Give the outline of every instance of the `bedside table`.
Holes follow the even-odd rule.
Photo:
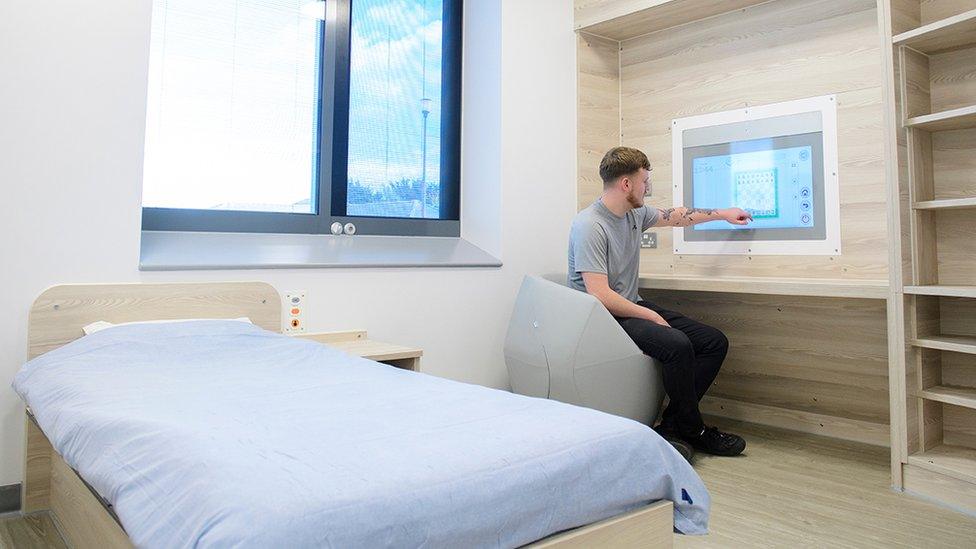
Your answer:
[[[424,353],[422,349],[377,341],[368,339],[366,330],[351,330],[353,331],[330,332],[295,334],[291,336],[329,345],[340,349],[348,353],[403,369],[414,371],[420,371],[420,359]]]

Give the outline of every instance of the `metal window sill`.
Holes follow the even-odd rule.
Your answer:
[[[460,237],[341,235],[189,232],[163,231],[142,231],[139,268],[143,271],[300,268],[397,268],[420,267],[501,267],[502,261]]]

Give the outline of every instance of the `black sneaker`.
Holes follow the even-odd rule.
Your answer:
[[[744,450],[746,446],[746,441],[740,436],[733,434],[720,432],[716,427],[706,427],[697,437],[685,437],[684,440],[690,443],[696,449],[700,451],[715,455],[724,456],[735,456],[741,454]]]
[[[663,438],[672,445],[675,449],[687,462],[691,463],[695,453],[694,448],[688,443],[683,440],[674,432],[661,425],[654,428],[654,430]]]
[[[674,438],[666,438],[667,442],[669,442],[688,463],[691,463],[695,453],[693,448],[691,445],[680,439]]]

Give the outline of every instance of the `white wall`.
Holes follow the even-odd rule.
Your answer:
[[[433,374],[496,387],[508,386],[501,348],[511,308],[522,274],[564,271],[568,224],[575,211],[575,52],[571,0],[467,0],[464,136],[464,234],[492,252],[501,254],[505,266],[499,269],[287,270],[142,273],[138,271],[141,178],[150,8],[150,0],[101,0],[63,1],[3,0],[0,9],[0,352],[0,486],[21,481],[23,409],[8,383],[26,358],[27,312],[34,298],[49,285],[72,282],[266,280],[283,292],[294,289],[308,290],[307,323],[311,331],[366,327],[375,338],[423,346],[425,371]],[[502,28],[499,63],[498,26]]]

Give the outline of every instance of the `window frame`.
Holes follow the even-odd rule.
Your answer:
[[[441,82],[440,219],[346,216],[350,84],[351,28],[352,0],[326,0],[326,20],[320,23],[320,67],[318,97],[319,144],[313,164],[318,175],[311,202],[317,206],[314,213],[265,212],[148,207],[142,207],[142,231],[331,234],[331,225],[336,222],[355,224],[357,234],[395,236],[429,236],[460,237],[461,98],[463,19],[463,0],[443,0]]]

